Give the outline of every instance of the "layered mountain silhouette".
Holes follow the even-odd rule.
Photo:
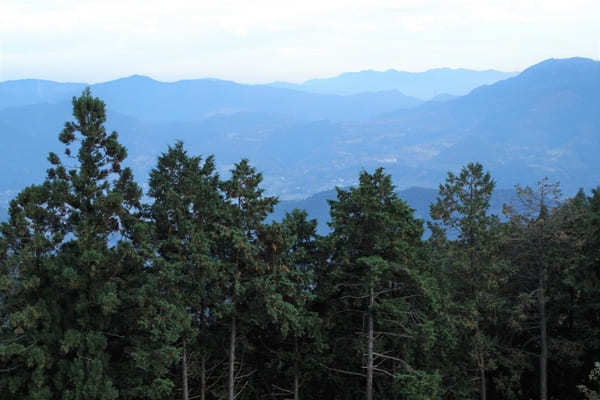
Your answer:
[[[225,174],[231,164],[246,156],[264,174],[267,191],[285,199],[302,198],[334,187],[354,184],[361,169],[371,170],[382,165],[400,189],[416,186],[434,188],[445,178],[447,171],[458,171],[466,162],[479,161],[492,173],[500,188],[509,188],[516,184],[533,184],[545,176],[561,182],[566,192],[571,193],[580,187],[591,188],[600,184],[600,163],[596,162],[600,149],[600,62],[588,59],[545,60],[514,77],[476,88],[464,96],[422,103],[415,99],[411,105],[397,92],[375,92],[352,96],[324,95],[258,85],[241,85],[226,81],[200,80],[163,83],[137,76],[91,86],[92,93],[104,99],[108,106],[108,129],[117,130],[129,153],[127,163],[133,167],[139,181],[144,184],[158,154],[176,141],[181,139],[192,154],[215,154],[221,172]],[[70,97],[80,93],[85,84],[60,84],[31,80],[0,83],[0,135],[0,207],[6,207],[8,199],[25,185],[41,181],[48,165],[46,158],[48,151],[63,152],[57,137],[65,121],[71,119]]]
[[[300,120],[328,119],[333,120],[358,120],[370,118],[384,112],[389,112],[399,108],[409,108],[422,104],[421,100],[404,95],[398,91],[391,90],[374,93],[362,93],[350,96],[310,93],[261,85],[246,85],[228,81],[213,79],[186,80],[169,83],[138,75],[128,77],[90,86],[94,95],[101,97],[112,110],[153,123],[199,121],[215,115],[224,115],[242,112],[259,112],[284,116],[289,119]],[[62,84],[48,81],[25,80],[0,83],[0,109],[15,106],[31,105],[41,103],[56,103],[69,100],[73,96],[80,94],[87,85],[79,83],[68,83]]]
[[[0,109],[43,103],[54,103],[63,101],[69,99],[73,96],[80,94],[87,85],[84,83],[64,83],[35,79],[24,79],[19,80],[0,82]]]
[[[423,150],[427,149],[432,152],[419,165],[429,165],[444,171],[474,160],[484,161],[489,169],[496,172],[497,178],[502,185],[524,182],[531,184],[535,179],[547,175],[569,187],[600,184],[600,165],[597,161],[597,153],[600,148],[600,62],[581,58],[559,60],[548,60],[529,68],[516,77],[473,90],[469,95],[439,104],[431,102],[409,113],[401,111],[383,116],[377,120],[391,129],[400,129],[403,135],[402,144],[406,146],[412,144]]]
[[[285,217],[285,214],[290,212],[295,208],[307,211],[309,218],[313,218],[317,220],[317,233],[324,235],[330,231],[328,224],[330,221],[330,209],[328,201],[337,199],[337,193],[335,189],[314,194],[305,199],[297,200],[284,200],[277,204],[274,211],[270,217],[271,220],[280,221]],[[438,189],[418,187],[412,187],[397,191],[398,197],[405,201],[414,211],[416,217],[425,221],[430,221],[429,213],[431,204],[435,203],[438,196]],[[515,190],[509,189],[498,189],[494,191],[490,200],[490,206],[489,213],[502,217],[502,209],[504,204],[519,206]],[[449,235],[454,235],[458,232],[449,231]]]
[[[367,70],[358,72],[347,72],[331,78],[313,79],[300,84],[296,84],[284,82],[274,82],[269,85],[276,87],[300,90],[309,92],[347,95],[371,91],[398,90],[407,95],[426,100],[445,95],[459,96],[469,93],[472,89],[485,84],[491,84],[518,74],[514,72],[505,72],[494,70],[479,71],[464,69],[439,68],[428,70],[424,72],[408,72],[391,69],[386,71]]]

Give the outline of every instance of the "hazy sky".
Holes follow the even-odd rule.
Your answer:
[[[434,67],[462,67],[480,69],[520,70],[543,59],[579,56],[600,59],[600,0],[347,0],[245,1],[203,0],[0,0],[0,81],[23,78],[40,78],[64,81],[99,82],[137,73],[168,81],[189,78],[212,77],[253,83],[277,80],[302,81],[309,78],[331,76],[346,71],[394,69],[420,71]]]

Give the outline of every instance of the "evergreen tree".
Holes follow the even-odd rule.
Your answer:
[[[431,345],[432,332],[426,330],[429,300],[424,289],[418,250],[421,244],[422,222],[414,218],[411,210],[395,193],[390,177],[380,168],[372,174],[361,172],[358,187],[347,190],[337,189],[337,200],[330,202],[332,231],[330,238],[331,266],[321,277],[317,284],[321,295],[330,305],[330,311],[324,316],[333,336],[329,338],[334,360],[327,368],[330,373],[364,378],[364,389],[360,390],[346,379],[342,380],[344,388],[338,387],[336,398],[357,398],[358,393],[363,392],[366,400],[372,400],[376,391],[389,398],[405,395],[414,388],[407,385],[393,386],[399,379],[405,384],[413,378],[426,383],[420,393],[410,393],[411,396],[430,396],[437,392],[437,379],[427,371],[420,371],[415,350],[419,343],[426,348]]]
[[[190,386],[190,365],[192,352],[200,355],[200,376],[199,399],[204,400],[207,394],[206,371],[206,361],[210,353],[209,342],[209,331],[217,297],[215,250],[214,240],[223,207],[223,200],[218,189],[219,181],[212,156],[202,162],[201,157],[188,156],[180,141],[159,157],[157,167],[151,171],[149,196],[153,199],[147,213],[153,226],[153,244],[159,256],[156,262],[154,285],[155,295],[163,299],[163,306],[175,308],[179,317],[171,323],[179,323],[178,328],[171,325],[170,329],[179,333],[177,347],[181,354],[181,386],[184,400],[188,399],[195,394]]]
[[[51,167],[43,184],[28,187],[11,202],[10,221],[2,226],[6,259],[2,265],[1,292],[3,313],[6,319],[2,336],[10,338],[2,343],[0,356],[11,373],[0,376],[0,390],[6,399],[76,399],[159,398],[170,389],[161,379],[163,361],[168,364],[168,355],[154,358],[154,364],[145,366],[134,359],[142,346],[158,355],[163,337],[138,340],[149,332],[140,323],[140,316],[145,313],[141,290],[145,277],[145,250],[146,226],[140,219],[140,189],[134,182],[130,169],[120,167],[126,156],[126,150],[118,141],[117,132],[107,133],[104,127],[106,106],[86,89],[80,97],[73,99],[74,122],[67,122],[59,137],[66,146],[65,154],[75,164],[68,166],[55,154],[48,155]],[[77,143],[77,155],[72,157],[69,145]]]
[[[378,168],[373,174],[361,172],[358,187],[337,190],[337,199],[330,202],[332,234],[316,236],[316,221],[296,209],[281,221],[265,224],[277,198],[264,195],[261,175],[244,160],[237,164],[226,181],[219,180],[213,157],[190,156],[179,141],[159,157],[148,184],[151,204],[141,205],[141,192],[129,169],[122,167],[127,155],[115,132],[107,133],[105,105],[87,90],[73,104],[74,121],[66,123],[59,139],[66,145],[64,157],[51,153],[44,183],[27,187],[10,203],[10,221],[0,224],[0,399],[80,400],[293,398],[294,399],[469,399],[478,393],[480,398],[577,398],[579,385],[596,376],[600,359],[600,188],[563,201],[557,185],[544,180],[535,188],[516,188],[521,203],[505,209],[508,223],[488,214],[494,182],[479,163],[467,164],[457,176],[450,172],[431,208],[431,237],[425,244],[421,241],[424,226],[394,192],[391,177]],[[588,399],[598,397],[594,386],[579,388]],[[539,379],[538,390],[530,382]]]
[[[549,276],[547,306],[548,310],[549,356],[548,362],[549,388],[555,397],[564,398],[573,396],[573,388],[583,381],[600,353],[600,344],[598,340],[600,333],[600,308],[596,300],[600,292],[598,284],[600,277],[598,265],[593,262],[593,251],[590,242],[597,241],[594,231],[596,223],[593,208],[593,197],[587,197],[581,189],[575,197],[567,200],[554,212],[552,225],[556,230],[551,244],[556,254],[554,262],[558,267],[549,270],[554,276]],[[562,379],[551,379],[560,375]]]
[[[259,186],[262,180],[262,174],[258,173],[244,158],[231,170],[231,178],[221,184],[227,206],[217,245],[217,255],[221,261],[220,272],[224,299],[219,315],[229,320],[229,328],[227,390],[227,400],[234,400],[241,392],[246,385],[237,385],[238,381],[246,378],[248,374],[240,374],[240,364],[236,369],[236,347],[240,330],[239,322],[248,322],[248,328],[257,316],[251,312],[256,309],[253,302],[266,295],[257,291],[266,287],[260,284],[266,272],[266,265],[260,258],[260,248],[259,233],[267,216],[272,210],[277,201],[275,197],[263,196],[264,190]]]
[[[288,396],[296,400],[301,399],[301,389],[312,377],[314,370],[319,367],[316,361],[320,349],[319,322],[318,316],[311,308],[314,298],[314,266],[317,259],[316,246],[316,220],[307,220],[307,212],[298,210],[294,210],[285,216],[281,223],[273,223],[263,228],[260,237],[262,244],[262,258],[268,266],[269,273],[264,277],[264,308],[268,317],[259,332],[267,340],[261,340],[258,347],[264,351],[267,365],[264,372],[268,381],[269,395],[280,396]]]
[[[539,364],[538,372],[539,380],[539,400],[548,400],[548,361],[549,353],[548,318],[548,300],[552,297],[549,293],[550,279],[554,280],[559,275],[562,268],[562,260],[558,232],[557,220],[553,216],[561,203],[560,199],[561,195],[558,183],[551,184],[545,179],[539,182],[536,189],[529,187],[522,188],[517,185],[517,193],[521,202],[519,213],[511,206],[505,208],[505,213],[510,217],[511,233],[512,260],[519,270],[519,279],[521,284],[519,304],[517,308],[520,318],[515,319],[515,323],[520,323],[521,327],[526,330],[531,327],[537,331],[536,337],[538,342]],[[533,326],[527,318],[529,314],[533,316]]]
[[[522,201],[520,213],[510,208],[506,210],[510,216],[510,255],[519,272],[512,283],[515,288],[515,315],[513,324],[522,338],[523,348],[538,356],[523,379],[539,379],[539,391],[533,390],[531,395],[561,398],[577,396],[573,389],[585,379],[600,351],[600,344],[597,339],[599,326],[597,297],[598,293],[598,270],[593,254],[598,250],[592,243],[596,242],[595,229],[594,196],[588,198],[581,190],[574,198],[562,201],[557,184],[549,184],[545,179],[535,188],[518,188]]]
[[[503,313],[504,303],[500,290],[506,273],[499,256],[499,233],[497,217],[488,215],[490,200],[495,184],[488,172],[484,172],[482,164],[477,163],[468,163],[458,176],[449,171],[445,184],[439,186],[439,195],[436,201],[430,208],[431,218],[438,223],[431,226],[433,230],[446,229],[458,239],[436,249],[443,254],[440,267],[443,274],[441,284],[446,293],[450,294],[450,306],[448,311],[457,324],[458,340],[463,343],[459,348],[461,353],[470,355],[472,365],[463,370],[476,370],[479,377],[479,393],[482,400],[486,399],[488,392],[488,371],[494,370],[500,353],[500,337],[498,329],[501,323],[498,319]],[[455,364],[461,354],[456,354]]]

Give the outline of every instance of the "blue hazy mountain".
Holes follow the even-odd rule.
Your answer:
[[[171,122],[198,121],[217,114],[229,114],[241,112],[257,112],[281,115],[289,119],[306,120],[328,119],[333,120],[357,120],[370,118],[378,114],[400,108],[407,108],[419,105],[422,101],[393,90],[347,96],[316,94],[286,89],[280,89],[262,85],[244,85],[233,82],[214,79],[187,80],[170,83],[160,82],[144,76],[136,75],[90,86],[93,93],[102,98],[114,111],[150,122]],[[24,80],[0,83],[0,109],[9,107],[45,103],[56,103],[68,100],[80,93],[86,84],[64,84],[46,81]]]
[[[496,174],[502,186],[517,183],[531,183],[546,175],[572,189],[578,186],[600,185],[600,163],[596,162],[600,147],[600,62],[584,58],[560,59],[551,59],[530,67],[518,76],[473,90],[469,95],[441,103],[430,102],[409,113],[401,111],[378,118],[379,126],[390,132],[394,130],[402,137],[397,146],[413,149],[412,154],[417,166],[424,170],[438,169],[438,175],[472,160],[481,160]],[[362,130],[373,131],[371,127],[365,126]]]
[[[397,91],[359,94],[352,96],[344,96],[308,93],[294,90],[275,88],[263,85],[244,85],[228,81],[212,79],[189,80],[170,83],[159,82],[145,77],[134,76],[92,86],[94,93],[104,99],[114,110],[152,122],[187,121],[197,121],[218,114],[230,114],[240,112],[256,112],[281,115],[291,119],[306,120],[328,119],[335,120],[353,119],[358,120],[372,117],[382,110],[391,110],[395,107],[408,108],[421,104],[420,100],[406,96]]]
[[[47,161],[47,155],[51,151],[61,155],[64,151],[64,145],[58,141],[58,136],[67,121],[73,120],[71,101],[63,101],[58,103],[45,103],[29,105],[18,107],[10,107],[0,110],[0,135],[2,142],[0,149],[0,208],[6,203],[6,197],[15,193],[26,185],[41,182],[49,165]],[[123,137],[131,144],[136,142],[136,134],[134,129],[137,120],[133,118],[111,111],[109,115],[108,129],[125,128],[127,132]]]
[[[455,99],[460,96],[448,94],[446,93],[443,93],[439,94],[430,99],[429,101],[439,102],[443,102]]]
[[[430,100],[436,96],[444,94],[456,96],[465,95],[475,88],[485,84],[491,84],[516,75],[518,73],[493,70],[479,71],[464,69],[439,68],[428,70],[424,72],[408,72],[391,69],[386,71],[367,70],[358,72],[347,72],[331,78],[312,79],[300,84],[281,82],[276,82],[269,84],[274,87],[302,90],[309,92],[347,95],[371,91],[397,90],[407,95],[425,100]]]
[[[45,80],[31,79],[0,82],[0,109],[8,107],[22,106],[40,103],[56,103],[80,94],[87,84],[83,83],[62,83]]]
[[[266,190],[285,199],[300,198],[338,186],[354,185],[361,169],[371,170],[383,165],[401,190],[410,186],[437,187],[449,170],[458,171],[466,162],[479,161],[492,173],[500,188],[508,188],[516,184],[532,184],[547,175],[552,181],[559,180],[569,194],[581,187],[590,188],[600,184],[600,164],[596,161],[600,150],[600,62],[577,58],[545,61],[526,70],[518,76],[475,89],[470,94],[442,102],[428,102],[415,108],[383,113],[372,119],[355,120],[353,115],[342,116],[349,121],[329,119],[302,119],[291,116],[280,105],[274,104],[270,109],[265,99],[255,110],[233,111],[210,114],[199,120],[176,119],[159,106],[154,109],[155,117],[147,117],[153,106],[144,103],[152,91],[142,93],[140,87],[156,86],[160,93],[172,87],[158,83],[139,77],[126,79],[128,95],[118,99],[119,90],[109,87],[93,87],[93,94],[103,97],[109,106],[107,128],[117,130],[129,153],[127,165],[132,166],[139,182],[144,184],[158,154],[179,138],[193,154],[215,154],[221,173],[245,156],[264,174]],[[57,137],[65,121],[72,119],[70,100],[60,102],[8,107],[0,110],[0,206],[25,185],[41,181],[48,166],[46,159],[48,151],[63,152]],[[188,110],[208,108],[189,97]],[[216,99],[213,108],[228,101]]]
[[[273,213],[270,215],[269,220],[280,221],[284,218],[285,214],[296,208],[302,210],[306,210],[310,218],[316,219],[318,223],[317,232],[322,235],[327,234],[330,230],[327,223],[330,221],[329,206],[328,200],[337,200],[337,193],[334,189],[317,193],[304,199],[296,200],[288,200],[280,201],[276,206]],[[436,201],[438,194],[438,190],[429,188],[417,187],[411,187],[406,189],[397,191],[398,196],[406,202],[414,211],[414,215],[418,218],[426,221],[430,220],[429,215],[429,211],[430,205]],[[493,193],[490,203],[489,213],[501,216],[503,204],[512,204],[516,202],[516,192],[512,189],[497,189]]]

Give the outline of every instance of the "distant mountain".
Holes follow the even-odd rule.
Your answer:
[[[600,185],[600,165],[597,161],[597,155],[600,150],[600,62],[581,58],[572,59],[548,60],[529,68],[516,77],[475,89],[469,95],[441,103],[430,102],[411,112],[400,111],[380,117],[376,126],[363,126],[354,134],[361,137],[375,129],[389,132],[388,136],[371,146],[391,145],[390,140],[394,140],[397,154],[409,149],[412,154],[403,159],[413,159],[414,166],[423,170],[438,171],[433,181],[437,182],[442,173],[473,160],[481,160],[495,175],[502,187],[517,183],[532,183],[545,175],[562,182],[565,187],[574,190],[579,186]],[[389,135],[397,135],[397,139],[391,139]]]
[[[321,93],[347,95],[365,92],[393,90],[397,90],[407,95],[425,100],[429,100],[443,94],[455,96],[465,95],[478,86],[489,84],[517,75],[517,72],[505,72],[493,70],[479,71],[464,69],[439,68],[417,73],[393,70],[381,71],[368,70],[357,72],[348,72],[331,78],[313,79],[300,84],[295,84],[283,82],[276,82],[269,84],[274,87],[301,90],[314,93]]]
[[[244,156],[264,174],[266,191],[287,200],[303,198],[336,186],[344,187],[355,184],[360,169],[372,170],[382,165],[392,175],[398,188],[403,189],[413,186],[435,187],[445,179],[448,170],[457,171],[469,161],[480,161],[489,170],[500,188],[509,188],[516,184],[532,184],[547,175],[552,181],[559,180],[567,193],[572,193],[580,187],[588,189],[600,185],[600,164],[597,160],[600,148],[600,62],[577,58],[542,62],[515,77],[475,89],[470,94],[441,102],[430,101],[415,108],[384,112],[370,119],[358,119],[350,107],[336,109],[340,120],[294,118],[292,97],[285,107],[278,103],[281,97],[271,97],[272,108],[265,98],[257,98],[254,110],[205,114],[199,120],[174,117],[189,115],[195,110],[218,109],[219,104],[232,104],[239,100],[216,99],[210,107],[194,100],[194,94],[187,97],[176,84],[164,84],[139,77],[129,78],[113,87],[93,87],[93,94],[102,96],[109,106],[107,129],[117,130],[128,151],[127,165],[132,166],[139,182],[144,184],[158,154],[180,138],[192,154],[215,154],[220,173],[226,174],[230,166]],[[48,166],[47,151],[63,152],[57,136],[66,121],[71,119],[70,98],[60,101],[0,108],[0,207],[23,186],[41,181]],[[297,109],[305,108],[313,116],[330,113],[322,104],[301,100]],[[280,89],[266,88],[299,99],[321,99],[320,95]],[[387,102],[381,93],[368,101],[366,96],[363,100],[375,104],[369,113],[381,108],[376,99]],[[179,102],[187,111],[171,110],[170,101]],[[347,96],[324,96],[334,102]],[[155,102],[161,98],[166,101],[164,108]],[[247,85],[241,91],[256,89]],[[218,81],[217,86],[231,84]]]
[[[306,210],[310,218],[316,219],[318,223],[318,234],[325,235],[331,231],[327,224],[330,220],[329,207],[328,200],[336,200],[337,194],[335,190],[328,190],[311,196],[305,199],[282,201],[276,205],[274,212],[270,215],[269,220],[277,221],[281,221],[287,212],[291,212],[295,208]],[[416,217],[425,221],[429,220],[429,208],[431,204],[435,202],[438,194],[438,190],[434,189],[418,187],[410,187],[410,188],[398,191],[397,194],[402,199],[413,209]],[[499,189],[501,190],[495,190],[490,202],[490,214],[501,216],[503,204],[510,204],[516,201],[516,196],[514,190]]]
[[[461,97],[460,96],[452,95],[445,93],[441,93],[443,94],[439,94],[430,99],[430,101],[439,102],[443,102],[456,99],[457,97]]]
[[[86,83],[62,83],[44,80],[30,79],[19,80],[0,82],[0,109],[11,107],[23,106],[41,103],[54,103],[63,101],[77,95],[81,94],[82,90],[86,87]]]
[[[233,82],[213,79],[186,80],[170,83],[160,82],[144,76],[135,75],[130,77],[93,85],[91,87],[93,94],[100,97],[114,110],[119,113],[132,116],[144,121],[156,123],[199,121],[214,115],[244,112],[257,112],[284,116],[289,119],[308,121],[321,119],[340,120],[358,120],[371,118],[375,115],[401,108],[408,108],[420,105],[422,101],[393,90],[375,93],[368,93],[346,96],[309,93],[260,85],[244,85]],[[69,100],[75,95],[80,94],[86,84],[64,84],[53,82],[31,80],[0,82],[0,109],[40,103],[56,103]]]

